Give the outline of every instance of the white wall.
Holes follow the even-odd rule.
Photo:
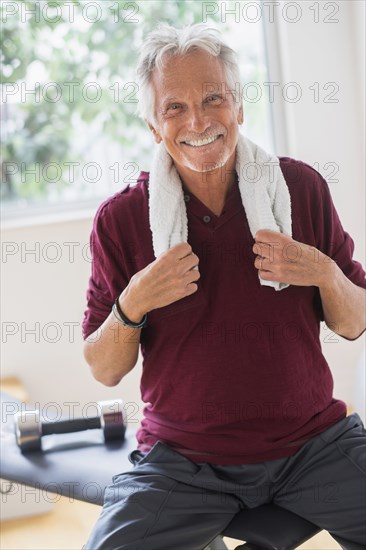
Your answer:
[[[302,91],[301,99],[296,102],[284,101],[283,105],[287,122],[289,138],[286,151],[278,150],[278,154],[287,154],[313,165],[318,164],[319,170],[328,181],[330,172],[325,163],[334,163],[340,170],[332,178],[340,180],[329,184],[333,198],[344,227],[355,240],[355,258],[365,264],[365,136],[364,132],[365,62],[364,40],[365,36],[365,3],[357,0],[337,2],[297,2],[301,9],[301,19],[296,23],[287,23],[283,17],[278,19],[282,65],[276,67],[277,74],[271,74],[271,80],[285,83],[296,82]],[[325,327],[322,333],[323,350],[332,369],[335,381],[334,396],[342,398],[355,407],[365,419],[365,397],[364,359],[362,355],[364,348],[364,336],[352,343],[332,334]],[[319,82],[319,102],[315,101],[314,91],[308,88]],[[309,7],[319,4],[319,22],[315,21],[314,11]],[[296,12],[290,9],[286,14],[288,18],[295,18]],[[335,90],[337,85],[339,91],[326,101],[328,94]],[[327,83],[334,83],[328,89],[324,89]],[[328,103],[329,99],[337,99],[335,103]],[[280,2],[282,8],[289,2]],[[339,12],[332,11],[339,6]]]
[[[2,272],[2,333],[3,349],[1,367],[1,376],[17,376],[23,381],[32,399],[42,405],[49,416],[60,414],[63,407],[66,412],[72,408],[66,402],[80,403],[80,407],[75,404],[75,412],[90,401],[121,397],[127,402],[140,403],[138,388],[138,367],[115,388],[104,387],[93,379],[82,355],[81,324],[85,307],[85,295],[90,269],[89,236],[92,220],[88,218],[83,220],[40,225],[4,231],[2,247],[9,253],[3,257]],[[57,403],[58,406],[46,406],[47,403]],[[132,407],[126,410],[132,415]]]
[[[17,375],[24,382],[33,400],[44,406],[53,401],[59,406],[46,409],[49,416],[66,407],[68,402],[84,404],[95,400],[122,396],[126,402],[135,402],[141,410],[139,395],[139,379],[140,365],[115,388],[107,388],[94,381],[82,357],[82,342],[80,326],[85,304],[85,292],[90,269],[87,252],[87,246],[92,220],[90,216],[83,219],[3,229],[3,246],[15,253],[2,259],[2,343],[1,376]],[[303,99],[296,103],[285,102],[284,106],[290,131],[288,150],[281,150],[276,153],[301,159],[311,164],[318,162],[322,173],[326,176],[325,163],[334,161],[339,165],[338,182],[330,185],[335,202],[346,230],[350,232],[356,243],[356,257],[362,261],[361,252],[364,248],[364,218],[363,97],[364,93],[363,64],[364,2],[360,1],[339,2],[338,23],[313,22],[314,13],[305,8],[313,3],[301,2],[303,14],[299,22],[291,24],[280,19],[281,41],[285,62],[281,69],[281,82],[298,82],[303,90]],[[352,404],[364,418],[363,369],[358,366],[364,338],[349,343],[323,328],[322,337],[324,352],[331,365],[335,380],[335,395]],[[315,103],[309,87],[315,82],[320,82],[321,97],[325,96],[321,87],[330,81],[339,84],[338,103]],[[35,342],[35,336],[25,333],[39,322],[39,342]],[[39,252],[22,257],[21,250],[39,248]],[[71,246],[64,243],[80,243],[74,249],[74,259],[71,253]],[[325,2],[321,3],[321,20],[331,12],[322,11]],[[70,336],[70,323],[74,323],[74,340]],[[57,252],[60,256],[59,261],[51,262]],[[15,334],[4,334],[12,329]],[[270,79],[277,79],[274,73]]]

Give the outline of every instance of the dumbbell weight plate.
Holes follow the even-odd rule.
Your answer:
[[[100,408],[100,418],[101,428],[103,429],[105,441],[109,441],[124,438],[126,428],[126,424],[124,416],[123,401],[121,400],[116,400],[112,401],[108,400],[109,401],[99,401],[98,404]]]
[[[28,411],[18,412],[14,414],[15,426],[15,432],[17,444],[23,452],[32,451],[41,449],[41,424],[39,411],[35,410],[30,410]]]

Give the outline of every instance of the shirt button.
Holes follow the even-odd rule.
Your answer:
[[[190,200],[190,196],[188,195],[184,195],[184,200],[185,202],[189,202]]]
[[[203,221],[206,223],[209,223],[211,221],[211,217],[207,215],[203,217]]]

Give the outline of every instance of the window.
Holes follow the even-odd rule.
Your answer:
[[[262,21],[238,20],[233,11],[244,2],[217,2],[152,0],[131,2],[126,1],[90,0],[41,1],[2,2],[3,39],[2,56],[2,171],[1,190],[3,218],[78,208],[95,206],[108,196],[130,183],[134,183],[139,170],[149,170],[153,140],[143,122],[136,116],[137,88],[134,77],[139,47],[145,34],[159,21],[182,25],[204,21],[219,28],[228,42],[239,54],[245,114],[244,133],[265,148],[273,149],[269,107],[263,84],[267,79]],[[223,4],[228,13],[222,11]]]

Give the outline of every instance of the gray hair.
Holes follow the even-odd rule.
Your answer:
[[[223,42],[217,29],[199,23],[179,28],[174,27],[168,24],[161,24],[148,34],[141,49],[137,69],[137,73],[139,92],[139,100],[137,112],[141,118],[149,122],[155,122],[154,107],[155,95],[151,80],[152,73],[155,67],[162,69],[165,56],[182,56],[194,50],[203,50],[216,57],[220,58],[223,64],[226,83],[233,95],[237,84],[240,80],[240,74],[236,52]]]

